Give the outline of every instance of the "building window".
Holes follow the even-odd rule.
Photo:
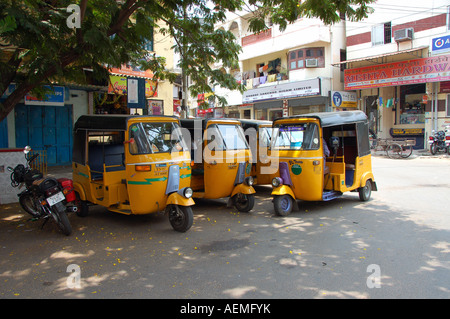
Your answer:
[[[149,52],[154,51],[153,46],[153,41],[147,41],[144,45],[144,50],[149,51]]]
[[[144,48],[146,51],[153,52],[154,50],[154,39],[153,28],[151,32],[151,33],[146,41],[145,40]]]
[[[372,27],[371,37],[372,39],[372,44],[373,46],[391,43],[392,38],[391,33],[392,35],[392,31],[391,22],[387,22],[389,23],[380,24]]]
[[[325,67],[324,52],[324,47],[315,47],[311,48],[305,48],[289,52],[289,70],[294,70],[301,69],[309,67]]]

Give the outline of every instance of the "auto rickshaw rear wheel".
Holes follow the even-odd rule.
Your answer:
[[[245,194],[239,193],[233,196],[233,203],[237,210],[241,212],[249,212],[254,206],[254,195],[252,194]]]
[[[276,195],[273,201],[274,205],[275,213],[280,216],[287,216],[292,212],[293,206],[293,199],[288,195]]]
[[[193,223],[193,213],[191,207],[187,206],[172,205],[168,205],[167,209],[168,211],[169,219],[170,223],[174,230],[181,232],[185,232],[190,229]]]
[[[88,216],[89,210],[88,203],[85,201],[81,200],[79,195],[78,193],[74,193],[76,194],[76,199],[74,203],[77,208],[76,212],[77,216],[81,217],[85,217]]]
[[[361,201],[367,201],[370,199],[372,187],[372,183],[371,180],[367,180],[365,186],[358,189],[359,193],[359,197]]]

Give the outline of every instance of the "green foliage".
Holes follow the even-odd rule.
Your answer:
[[[126,63],[152,70],[157,78],[173,81],[176,76],[165,69],[165,59],[149,53],[144,49],[155,33],[173,37],[175,41],[174,49],[181,54],[180,66],[197,84],[191,88],[191,94],[206,93],[213,91],[209,83],[232,89],[241,89],[232,75],[213,68],[218,61],[225,68],[237,66],[240,48],[231,32],[215,28],[216,24],[225,21],[225,12],[247,9],[253,10],[254,14],[250,20],[251,31],[258,32],[266,28],[264,21],[268,16],[283,29],[301,15],[318,17],[326,23],[336,22],[339,17],[338,12],[345,12],[349,19],[362,19],[371,9],[366,6],[374,0],[252,0],[246,3],[241,0],[126,0],[1,0],[0,5],[0,71],[2,75],[0,82],[0,95],[13,81],[17,86],[16,92],[6,99],[0,112],[0,121],[12,110],[15,104],[30,90],[42,94],[42,85],[56,81],[84,83],[88,81],[83,68],[94,69],[93,75],[98,80],[105,80],[109,74],[104,66],[117,67]],[[81,9],[81,28],[68,28],[67,21],[72,12],[66,12],[69,4],[77,4]],[[164,27],[157,22],[165,22]]]

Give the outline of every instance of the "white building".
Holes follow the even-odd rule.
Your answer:
[[[230,91],[219,87],[215,87],[215,94],[227,97],[228,106],[221,110],[217,108],[212,110],[211,116],[222,115],[228,117],[259,119],[272,119],[278,117],[320,111],[331,111],[331,91],[344,91],[343,74],[340,68],[331,66],[345,59],[345,22],[341,22],[331,26],[326,26],[318,19],[301,18],[281,32],[277,26],[267,22],[269,28],[265,31],[258,34],[254,34],[248,31],[248,19],[252,13],[238,12],[228,14],[228,20],[223,24],[216,27],[232,31],[242,47],[242,51],[239,56],[239,69],[231,70],[224,70],[235,76],[247,88],[243,95],[237,91]],[[220,63],[214,67],[221,68]]]
[[[416,148],[427,148],[426,141],[432,129],[441,129],[450,124],[450,25],[449,11],[450,5],[449,0],[398,0],[394,2],[389,0],[379,0],[371,5],[375,10],[368,18],[358,22],[346,22],[346,40],[347,61],[339,65],[345,66],[345,90],[357,91],[358,108],[366,112],[370,118],[372,130],[377,131],[379,137],[387,138],[394,137],[416,137]]]

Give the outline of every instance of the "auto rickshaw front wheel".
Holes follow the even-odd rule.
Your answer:
[[[169,218],[170,223],[174,230],[181,232],[185,232],[190,229],[193,223],[193,214],[192,210],[190,206],[181,206],[172,204],[167,206]]]
[[[293,200],[291,196],[284,194],[286,195],[277,195],[275,196],[273,201],[274,205],[275,213],[280,216],[287,216],[292,212],[293,206],[294,205]]]
[[[248,212],[253,209],[254,205],[254,195],[252,194],[245,194],[239,193],[233,196],[233,203],[237,210],[241,212]]]

